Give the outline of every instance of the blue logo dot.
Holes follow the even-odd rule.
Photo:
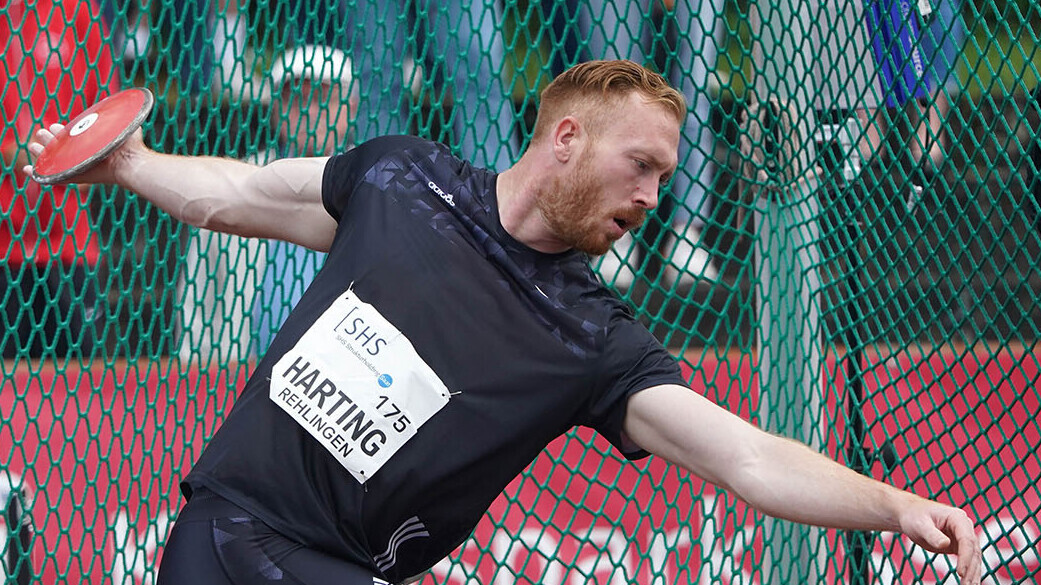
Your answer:
[[[393,383],[393,379],[390,375],[386,374],[381,374],[378,379],[378,383],[381,387],[386,388],[390,387]]]

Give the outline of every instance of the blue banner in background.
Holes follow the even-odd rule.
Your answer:
[[[919,43],[920,29],[916,12],[909,0],[869,0],[865,6],[866,24],[885,105],[889,107],[898,107],[912,99],[928,97],[928,88]]]

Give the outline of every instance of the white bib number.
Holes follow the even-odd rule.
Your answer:
[[[450,393],[442,381],[416,352],[409,340],[375,309],[348,290],[333,303],[272,369],[269,397],[283,410],[291,416],[321,444],[361,483],[372,477],[417,431],[426,421],[448,403]]]

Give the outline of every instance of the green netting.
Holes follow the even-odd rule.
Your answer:
[[[970,510],[979,521],[989,583],[1034,583],[1041,572],[1041,404],[1038,335],[1041,328],[1041,197],[1038,86],[1040,12],[1031,0],[754,2],[744,0],[660,1],[276,2],[0,0],[4,119],[0,211],[0,349],[0,493],[4,506],[3,570],[8,582],[153,582],[163,541],[180,503],[177,485],[218,425],[255,361],[322,259],[286,246],[189,229],[118,188],[40,189],[20,174],[31,129],[69,117],[118,87],[147,86],[158,98],[145,137],[158,151],[225,156],[260,162],[276,157],[327,153],[384,133],[408,132],[440,140],[480,164],[502,169],[516,158],[530,135],[538,92],[561,68],[583,59],[625,56],[665,73],[690,101],[677,174],[645,229],[594,262],[600,274],[683,363],[693,388],[772,430],[793,436],[865,473]],[[580,429],[554,443],[505,491],[467,543],[423,580],[429,583],[947,583],[953,566],[891,534],[840,534],[771,520],[660,460],[624,464],[603,440]],[[296,61],[284,52],[315,44]],[[330,80],[325,92],[300,78]]]

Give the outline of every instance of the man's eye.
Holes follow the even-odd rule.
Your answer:
[[[634,159],[634,161],[636,165],[641,171],[645,171],[649,169],[649,165],[644,161],[638,159]]]

